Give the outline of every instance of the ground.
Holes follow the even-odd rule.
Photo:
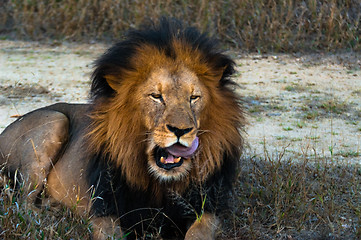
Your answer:
[[[277,153],[282,148],[287,147],[287,151],[313,155],[338,156],[339,161],[360,161],[361,135],[361,56],[356,53],[333,54],[259,55],[234,55],[236,60],[238,73],[234,80],[241,86],[238,90],[242,97],[248,113],[249,124],[246,129],[249,151],[258,154],[264,153],[264,145],[271,153]],[[92,61],[103,53],[107,46],[99,44],[82,45],[78,44],[41,44],[34,42],[0,41],[0,131],[15,119],[11,116],[21,115],[33,109],[57,102],[86,102],[89,88],[89,80],[92,69]]]
[[[241,174],[249,177],[244,179],[240,177],[241,186],[237,196],[239,201],[243,201],[239,206],[237,218],[233,222],[233,230],[236,240],[244,232],[253,238],[272,239],[267,237],[271,229],[274,235],[286,239],[321,239],[323,233],[314,235],[311,229],[316,229],[327,220],[326,235],[342,238],[348,232],[352,232],[352,237],[361,236],[359,199],[361,182],[357,174],[361,175],[361,54],[352,52],[343,53],[283,54],[242,54],[230,52],[236,61],[238,72],[234,79],[240,86],[236,89],[242,97],[249,123],[246,127],[246,138],[247,146],[243,159],[250,159],[252,163],[243,168]],[[90,76],[92,71],[92,62],[104,52],[108,46],[101,44],[73,44],[61,43],[41,44],[36,42],[4,41],[0,42],[0,132],[18,116],[37,108],[58,102],[87,103]],[[287,209],[290,204],[307,205],[306,213],[302,215],[307,223],[299,225],[301,229],[308,229],[308,232],[294,235],[294,231],[287,231],[287,215],[295,212]],[[322,168],[330,176],[319,177],[319,169],[303,167],[303,175],[289,163],[301,159],[308,162],[321,159],[327,162],[325,166],[342,166],[355,168],[340,171],[336,168]],[[283,192],[285,184],[281,180],[290,185],[287,191],[299,191],[301,184],[305,185],[305,197],[296,198],[285,193],[286,198],[265,198],[257,188],[262,188],[264,192]],[[285,214],[275,215],[275,224],[271,218],[260,217],[257,225],[253,223],[253,212],[268,213],[269,205],[274,209],[281,205]],[[277,175],[272,178],[272,171],[275,167],[275,161],[261,162],[255,159],[284,159],[288,165],[277,165]],[[341,206],[330,210],[330,215],[322,216],[328,208],[327,201],[331,195],[331,206]],[[352,214],[341,209],[346,201]],[[253,235],[254,229],[250,226],[257,228],[263,234]],[[320,191],[325,191],[320,198],[316,193]],[[275,201],[266,206],[262,202]],[[239,234],[239,225],[245,226]],[[271,180],[274,187],[267,188]],[[226,239],[233,235],[225,233]],[[255,204],[250,200],[256,196]],[[307,206],[308,202],[312,202],[313,206]],[[297,210],[300,205],[294,205]],[[295,177],[289,176],[291,172]],[[336,218],[330,220],[329,216]]]

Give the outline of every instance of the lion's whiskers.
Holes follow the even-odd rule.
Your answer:
[[[152,142],[152,139],[149,137],[147,137],[137,142],[137,144],[146,143],[144,142],[148,143]]]
[[[210,133],[213,131],[209,130],[198,130],[197,133],[198,137],[199,136],[205,133]]]
[[[147,131],[138,135],[139,136],[143,137],[145,138],[137,142],[137,144],[139,144],[143,143],[148,142],[148,143],[152,141],[151,137],[152,133],[151,131]]]

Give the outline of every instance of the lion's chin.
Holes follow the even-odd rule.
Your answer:
[[[191,168],[191,158],[187,158],[183,157],[175,156],[170,153],[165,149],[157,146],[153,149],[152,154],[150,158],[149,165],[149,170],[152,175],[162,182],[180,181],[188,175]]]

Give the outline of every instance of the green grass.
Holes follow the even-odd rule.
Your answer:
[[[74,0],[37,0],[17,1],[5,0],[0,9],[0,31],[4,32],[3,38],[7,39],[15,34],[17,38],[37,40],[55,39],[60,41],[67,40],[86,41],[93,40],[112,41],[121,37],[125,30],[138,25],[145,19],[157,20],[161,16],[170,16],[181,19],[188,25],[192,25],[217,36],[224,44],[245,50],[264,52],[291,52],[303,50],[337,50],[341,49],[356,50],[361,50],[360,25],[361,7],[358,1],[346,1],[332,0],[328,1],[314,0],[272,0],[244,0],[240,1],[222,0],[191,0],[173,1],[149,0],[139,1],[135,4],[131,1],[103,0],[82,1]],[[290,74],[297,74],[297,72],[290,72]]]
[[[301,129],[307,126],[307,124],[303,121],[297,121],[295,125],[296,125],[297,128]]]
[[[294,129],[292,127],[289,126],[281,128],[285,131],[291,131]]]

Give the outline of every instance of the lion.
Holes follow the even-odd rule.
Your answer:
[[[243,130],[245,123],[245,115],[231,77],[235,70],[235,62],[219,48],[216,40],[192,27],[185,27],[179,21],[162,18],[158,24],[149,24],[136,30],[130,30],[125,39],[108,49],[94,64],[94,71],[91,78],[90,100],[88,104],[59,103],[35,110],[20,117],[6,128],[0,136],[0,160],[5,174],[22,186],[31,202],[37,203],[44,193],[53,202],[62,204],[84,217],[90,217],[94,239],[101,239],[126,237],[130,239],[149,236],[177,239],[215,239],[219,223],[218,214],[229,206],[227,200],[232,192],[243,146]]]

